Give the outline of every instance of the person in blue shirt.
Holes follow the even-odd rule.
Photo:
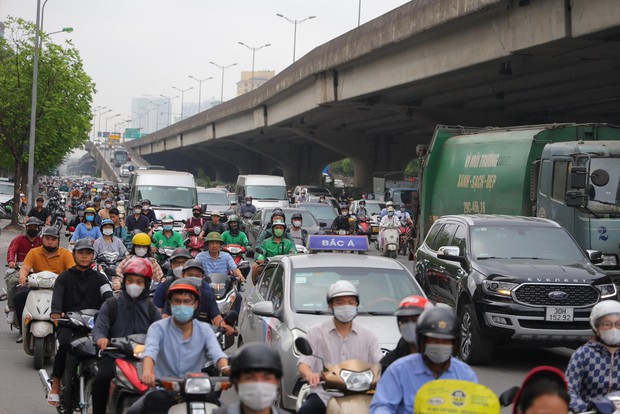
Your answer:
[[[390,365],[380,379],[370,407],[370,414],[412,414],[415,398],[418,391],[427,382],[437,379],[454,379],[477,382],[477,377],[469,365],[453,357],[457,347],[458,321],[452,309],[446,306],[440,305],[423,311],[417,322],[417,340],[419,353],[400,358]]]
[[[223,274],[232,274],[240,281],[244,283],[245,279],[235,263],[233,258],[229,253],[220,251],[223,241],[221,234],[214,232],[210,232],[205,239],[208,249],[209,250],[199,253],[195,258],[200,261],[205,274],[207,275],[216,273]]]
[[[70,240],[70,244],[75,244],[78,240],[86,238],[90,238],[96,240],[102,236],[100,229],[95,222],[95,217],[97,214],[94,208],[87,208],[84,213],[84,222],[80,223],[75,229],[73,235]]]

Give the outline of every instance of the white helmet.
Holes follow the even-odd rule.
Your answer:
[[[327,303],[329,304],[333,298],[345,296],[355,296],[359,304],[359,294],[356,288],[350,281],[344,280],[338,280],[329,287],[326,297]]]
[[[612,314],[620,314],[620,302],[613,300],[604,300],[595,305],[591,311],[590,320],[591,327],[595,332],[597,329],[597,323],[599,319],[605,316]]]
[[[391,201],[387,201],[386,206],[387,207],[392,206],[394,205],[393,201],[389,200]]]

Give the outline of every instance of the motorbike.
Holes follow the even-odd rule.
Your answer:
[[[388,256],[394,259],[396,258],[400,247],[399,244],[400,234],[399,225],[388,224],[383,230],[382,235],[382,246],[380,250],[382,256]],[[377,248],[379,251],[379,242],[377,239]]]
[[[198,237],[201,231],[201,227],[195,226],[190,233],[188,231],[187,237],[184,242],[192,257],[196,257],[199,253],[203,251],[204,245],[205,245],[204,238]]]
[[[157,256],[157,260],[164,274],[166,274],[170,266],[170,259],[175,249],[174,247],[169,247],[161,246],[163,247],[158,247],[157,251],[158,255]]]
[[[47,207],[51,215],[51,220],[50,222],[52,226],[56,226],[60,232],[63,226],[67,224],[67,220],[66,215],[65,208],[59,201],[57,197],[52,197],[49,201]]]
[[[61,205],[66,206],[67,194],[67,192],[61,191],[59,191],[59,200]]]
[[[162,387],[166,389],[178,391],[179,395],[179,403],[169,408],[168,413],[171,414],[194,413],[210,413],[219,408],[220,404],[219,397],[222,391],[229,389],[231,385],[229,377],[221,377],[209,376],[204,373],[189,373],[183,378],[162,378],[159,382]]]
[[[5,281],[5,285],[9,283],[9,279],[14,276],[18,276],[18,274],[22,264],[21,262],[17,262],[15,268],[9,268],[7,263],[6,265],[6,269],[4,277]],[[0,294],[0,301],[4,301],[8,300],[8,293],[3,289],[4,294]],[[10,326],[11,330],[15,329],[19,329],[16,319],[14,321]],[[7,317],[10,311],[7,305],[4,310]]]
[[[26,354],[34,357],[34,369],[42,369],[45,358],[49,358],[54,356],[56,352],[56,340],[54,334],[54,324],[51,318],[51,304],[53,293],[53,289],[57,274],[50,271],[41,271],[43,272],[33,273],[28,276],[27,282],[28,286],[31,290],[27,297],[25,306],[23,311],[21,324],[22,328],[23,347]]]
[[[250,273],[250,266],[249,262],[245,260],[244,254],[246,253],[247,249],[243,246],[236,244],[230,244],[222,246],[222,251],[229,253],[232,257],[235,263],[245,278]]]
[[[77,198],[72,198],[69,205],[69,209],[72,214],[75,215],[77,214],[77,208],[80,204],[80,200]]]
[[[335,390],[343,395],[329,399],[326,409],[326,414],[345,413],[369,413],[372,396],[379,380],[381,369],[379,364],[372,364],[359,360],[353,359],[325,367],[321,374],[325,390]],[[295,340],[295,347],[302,355],[314,356],[311,345],[306,338],[300,337]],[[301,388],[297,397],[296,410],[300,409],[310,390],[309,384],[304,384]]]
[[[368,217],[361,217],[363,218],[358,218],[357,229],[357,234],[367,236],[370,243],[370,240],[372,236],[372,230],[373,232],[371,221]]]
[[[92,389],[94,380],[97,373],[97,365],[98,353],[96,345],[90,334],[94,326],[94,322],[98,309],[86,309],[75,312],[68,312],[66,318],[58,319],[58,322],[74,330],[74,336],[69,348],[65,370],[61,381],[60,404],[57,408],[58,413],[72,413],[76,411],[85,414],[92,410]],[[47,396],[51,389],[51,380],[45,369],[39,369],[39,376]]]
[[[401,219],[399,230],[399,250],[400,254],[405,255],[407,254],[407,250],[409,246],[409,240],[412,239],[413,222],[410,219],[405,221]]]
[[[224,315],[233,310],[235,310],[235,305],[237,300],[241,300],[239,293],[239,283],[236,277],[225,274],[213,273],[206,276],[206,279],[210,286],[216,299],[217,304],[221,314]]]
[[[10,219],[12,215],[13,207],[13,203],[12,199],[5,202],[1,203],[0,204],[0,219]]]
[[[134,334],[123,338],[112,338],[107,348],[102,353],[115,357],[116,377],[111,381],[109,397],[107,407],[107,412],[112,413],[124,413],[150,388],[141,382],[142,366],[142,362],[141,358],[146,338],[146,334]]]
[[[71,226],[66,228],[65,235],[68,239],[71,239],[75,230],[75,227]]]
[[[119,253],[117,252],[105,251],[95,259],[98,265],[98,270],[107,277],[110,282],[112,281],[112,278],[116,276],[116,268],[118,263],[123,260],[123,257],[119,257]]]

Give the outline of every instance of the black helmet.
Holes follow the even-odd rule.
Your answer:
[[[42,231],[41,236],[49,236],[57,238],[60,238],[60,234],[58,229],[56,227],[52,226],[48,227],[47,227]]]
[[[92,207],[96,206],[94,205],[96,204],[92,201],[88,201],[86,204],[86,206],[87,208]]]
[[[275,208],[272,212],[271,217],[272,221],[274,216],[281,216],[285,221],[285,215],[282,209],[278,208]]]
[[[101,200],[103,199],[99,196],[95,196],[93,200],[95,203],[103,201]]]
[[[177,258],[184,258],[191,259],[192,257],[190,253],[187,249],[183,248],[179,248],[175,249],[170,257],[170,261],[171,261]]]
[[[35,217],[29,217],[29,218],[26,223],[26,227],[27,226],[35,225],[40,227],[42,224],[42,222],[38,219]]]
[[[79,240],[75,243],[73,251],[86,250],[90,250],[94,252],[95,251],[94,246],[94,241],[92,238],[88,237],[88,238],[81,239]]]
[[[183,272],[191,268],[196,268],[200,269],[204,274],[204,270],[200,261],[195,259],[191,259],[186,262],[185,263],[183,267]]]
[[[291,220],[291,221],[297,219],[298,219],[302,220],[303,218],[301,213],[297,212],[293,214],[292,213]]]
[[[150,207],[151,203],[149,199],[144,199],[141,201],[142,205],[147,204],[148,204]]]
[[[230,378],[237,378],[242,372],[253,371],[270,371],[275,373],[278,379],[282,377],[282,364],[280,356],[278,352],[272,349],[267,345],[261,342],[252,342],[246,344],[239,349],[235,356],[231,359],[230,368]]]
[[[441,339],[456,339],[458,335],[458,323],[454,311],[450,308],[446,306],[437,306],[426,310],[421,314],[417,322],[417,329],[418,337],[423,336]],[[418,338],[418,342],[420,342],[420,338]]]

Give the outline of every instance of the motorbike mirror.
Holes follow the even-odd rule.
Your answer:
[[[259,254],[263,254],[265,253],[262,247],[256,247],[255,252]]]
[[[234,310],[230,310],[226,315],[224,319],[226,323],[230,326],[234,326],[236,323],[238,319],[238,313]]]
[[[246,250],[246,256],[250,258],[254,258],[255,257],[255,253],[252,249],[251,251],[248,247],[248,250]]]
[[[68,228],[69,233],[70,232],[74,232],[75,231],[75,227],[71,226]]]
[[[499,398],[500,404],[503,407],[507,407],[513,404],[515,398],[520,389],[518,386],[514,386],[500,394]]]
[[[319,227],[322,228],[326,227],[327,225],[327,223],[325,222],[319,222]]]
[[[0,301],[6,301],[8,298],[7,293],[4,293],[0,295]]]
[[[295,346],[300,353],[304,355],[308,356],[312,355],[312,348],[309,342],[306,338],[302,337],[298,337],[295,341]]]

